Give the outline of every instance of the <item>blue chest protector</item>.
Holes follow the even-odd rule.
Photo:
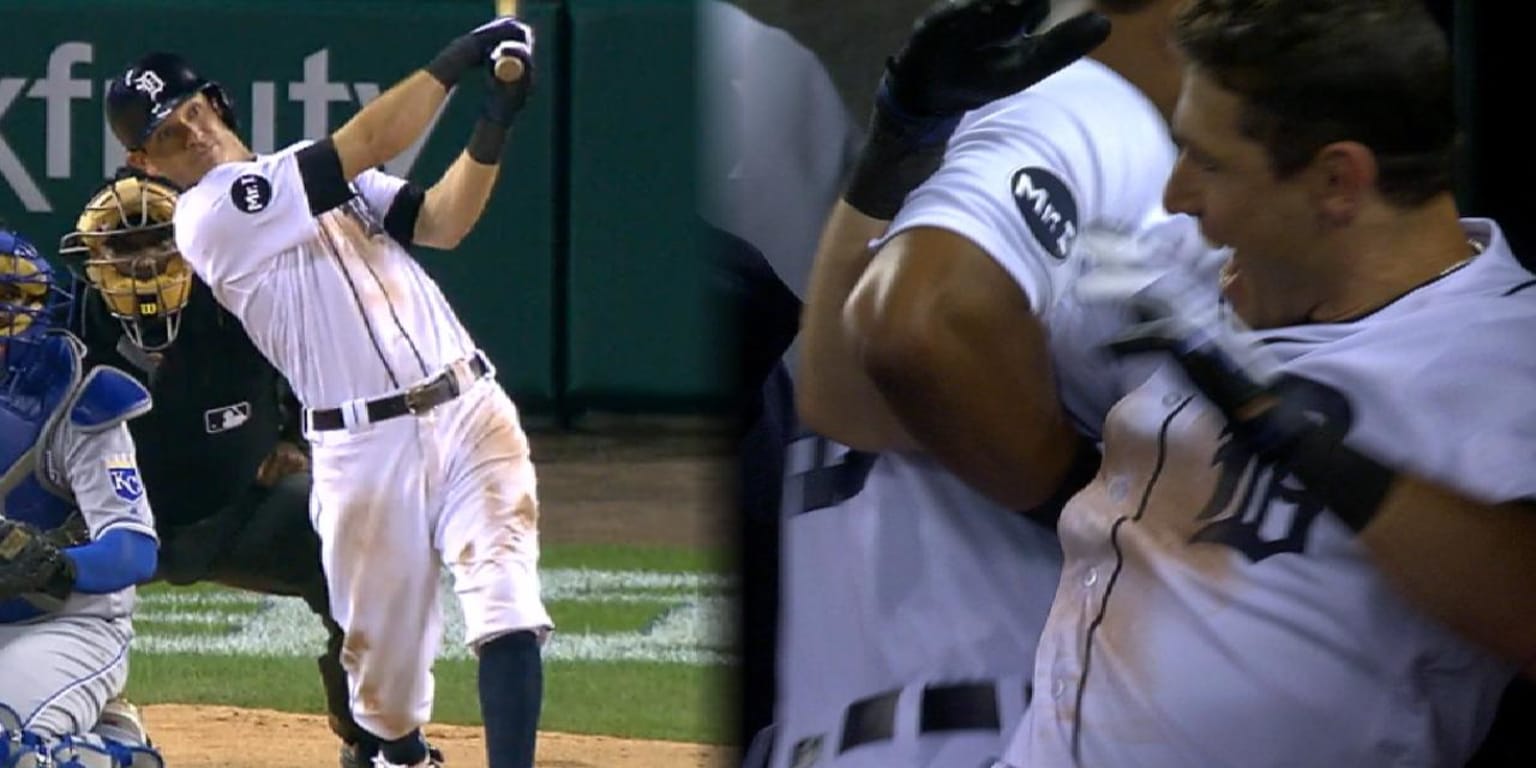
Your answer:
[[[68,418],[73,426],[85,431],[103,431],[147,411],[151,404],[149,392],[129,375],[110,367],[96,367],[82,375],[83,346],[69,334],[51,333],[34,349],[29,350],[29,366],[0,385],[0,513],[9,518],[28,522],[45,531],[60,526],[77,507],[69,490],[54,483],[43,470],[47,463],[41,437],[61,419]]]
[[[68,489],[55,484],[44,471],[48,463],[41,440],[60,419],[68,418],[74,426],[87,431],[106,429],[146,411],[150,404],[149,393],[130,376],[114,369],[99,367],[82,376],[82,350],[78,341],[64,334],[51,334],[35,349],[29,349],[29,365],[0,385],[0,515],[50,531],[70,521],[82,539],[89,536],[83,519],[70,520],[78,509]],[[0,623],[26,620],[44,612],[23,598],[0,602]]]

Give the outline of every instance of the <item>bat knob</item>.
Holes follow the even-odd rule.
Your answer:
[[[499,52],[493,53],[494,67],[494,74],[497,79],[506,83],[512,83],[521,79],[525,72],[524,62],[518,57],[512,54]]]

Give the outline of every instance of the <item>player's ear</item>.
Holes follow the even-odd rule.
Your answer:
[[[139,171],[153,175],[161,175],[143,150],[133,150],[128,152],[125,161],[126,165]]]
[[[1309,188],[1320,218],[1325,225],[1333,227],[1346,225],[1355,219],[1367,197],[1375,187],[1378,171],[1374,155],[1369,148],[1359,142],[1341,141],[1328,144],[1318,151],[1307,171]]]

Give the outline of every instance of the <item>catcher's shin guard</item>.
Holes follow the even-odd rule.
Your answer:
[[[147,746],[122,744],[93,734],[82,736],[65,736],[51,753],[52,761],[51,765],[57,768],[165,768],[163,760],[157,751]]]
[[[39,735],[22,729],[22,721],[15,711],[5,704],[0,703],[0,768],[37,768],[46,765],[47,753]]]

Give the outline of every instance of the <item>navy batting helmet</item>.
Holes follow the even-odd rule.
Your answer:
[[[116,138],[129,150],[140,150],[148,137],[180,104],[198,93],[204,93],[230,129],[236,130],[236,117],[231,102],[221,85],[201,77],[180,55],[158,52],[146,55],[132,66],[120,77],[113,80],[106,97],[108,119]]]

